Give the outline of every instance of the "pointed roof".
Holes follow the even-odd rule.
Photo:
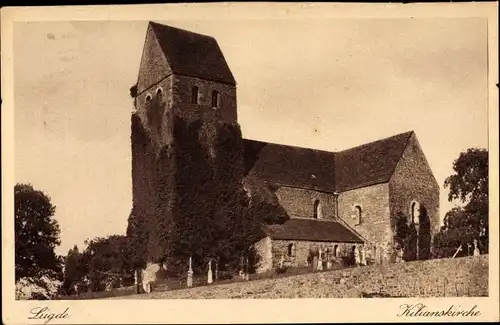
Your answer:
[[[278,185],[295,186],[308,188],[325,191],[334,191],[335,180],[334,177],[334,153],[312,149],[264,142],[244,139],[244,147],[245,171],[253,176]]]
[[[149,22],[149,26],[153,31],[173,73],[183,75],[234,85],[236,84],[234,77],[230,70],[228,65],[216,40],[212,37],[195,33],[185,30],[153,22]]]
[[[246,173],[279,185],[314,189],[330,192],[342,192],[357,188],[369,186],[389,181],[402,155],[413,132],[411,131],[338,152],[330,152],[244,139],[244,148]]]
[[[403,133],[379,140],[339,152],[335,153],[335,178],[336,190],[341,192],[357,188],[369,186],[381,183],[389,182],[413,132],[413,131]]]

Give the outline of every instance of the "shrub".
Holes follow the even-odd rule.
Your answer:
[[[276,273],[279,274],[283,274],[287,272],[288,268],[284,266],[282,267],[280,267],[276,268]]]
[[[227,271],[220,271],[218,274],[218,280],[230,280],[234,277],[232,273]]]
[[[16,299],[23,300],[42,300],[53,299],[57,294],[61,286],[62,282],[54,279],[47,276],[43,276],[39,278],[28,277],[19,279],[16,283],[15,291],[15,295]]]

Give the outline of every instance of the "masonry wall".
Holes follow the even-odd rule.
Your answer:
[[[273,267],[278,267],[282,255],[289,266],[294,267],[308,266],[308,258],[310,251],[318,252],[320,248],[324,254],[328,254],[331,259],[341,261],[342,257],[349,257],[354,246],[358,248],[364,246],[361,244],[334,242],[299,241],[295,240],[273,240],[272,245]],[[291,244],[295,245],[295,256],[288,256],[288,246]],[[333,254],[335,250],[337,254]]]
[[[167,76],[171,75],[171,70],[165,58],[165,56],[152,30],[151,26],[149,26],[147,31],[142,54],[137,85],[139,94],[154,85]]]
[[[392,250],[392,235],[390,225],[389,186],[385,183],[356,189],[340,193],[338,199],[339,217],[362,236],[369,241],[368,246],[371,255],[380,263],[384,263],[390,261]],[[361,223],[357,225],[355,206],[360,206],[362,211],[361,218]]]
[[[256,272],[261,273],[272,269],[273,267],[272,241],[271,241],[270,237],[266,237],[254,244],[254,248],[259,256],[259,261],[256,266]]]
[[[424,206],[430,219],[432,234],[436,234],[439,230],[440,226],[439,213],[439,200],[440,190],[439,185],[435,179],[428,163],[415,135],[413,133],[389,183],[390,207],[391,215],[393,218],[392,223],[394,227],[395,222],[394,217],[400,213],[410,219],[411,217],[411,204],[415,201],[419,203],[421,210]]]
[[[489,295],[488,288],[488,277],[489,273],[488,254],[477,257],[468,257],[452,259],[421,261],[384,265],[378,265],[325,272],[313,273],[285,277],[227,284],[220,284],[216,286],[204,286],[188,289],[156,292],[142,297],[146,298],[177,299],[197,297],[203,299],[232,299],[237,298],[272,299],[295,298],[361,298],[370,296],[395,297],[484,297]],[[345,283],[339,283],[340,279],[344,279]]]
[[[297,188],[282,186],[275,192],[278,198],[280,203],[287,212],[290,217],[314,218],[314,201],[319,200],[321,207],[323,219],[335,219],[335,199],[333,194],[306,189]]]
[[[173,138],[172,134],[173,130],[173,126],[172,91],[173,76],[171,75],[161,80],[160,82],[145,90],[136,97],[136,114],[140,119],[144,127],[148,132],[155,144],[159,152],[163,147],[172,145]]]
[[[188,76],[174,75],[172,82],[172,97],[173,105],[176,110],[176,114],[183,115],[187,114],[201,118],[207,112],[213,112],[217,118],[230,122],[237,122],[236,93],[236,88],[235,86]],[[191,93],[193,85],[199,88],[198,104],[191,104]],[[219,106],[216,110],[212,106],[212,90],[219,91]]]

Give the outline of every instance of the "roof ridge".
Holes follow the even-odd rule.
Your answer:
[[[310,220],[316,222],[326,222],[339,223],[334,219],[323,219],[325,218],[319,219],[308,217],[290,216],[290,219],[289,219],[284,222],[287,222],[291,220]]]
[[[158,23],[153,21],[149,21],[148,27],[151,31],[168,63],[171,69],[174,74],[187,76],[236,86],[236,81],[219,44],[215,37],[168,25]]]
[[[336,153],[344,153],[344,152],[369,146],[371,146],[374,144],[387,141],[388,140],[404,136],[405,135],[410,135],[415,132],[412,130],[410,131],[408,131],[383,138],[379,139],[366,143],[352,147],[342,150],[335,152]]]
[[[399,163],[405,151],[408,146],[409,142],[411,138],[414,133],[414,131],[411,131],[406,133],[410,133],[404,144],[403,149],[399,155],[396,164],[394,164],[393,168],[390,174],[392,176],[388,179],[390,180],[394,174]],[[424,157],[425,159],[425,154]]]
[[[326,153],[333,154],[342,153],[347,151],[356,149],[372,145],[376,143],[382,142],[405,135],[415,133],[412,129],[411,131],[408,131],[383,138],[379,139],[366,143],[360,145],[337,151],[331,151],[320,149],[305,147],[300,146],[296,145],[283,144],[279,143],[260,140],[251,139],[247,138],[243,138],[243,140],[259,142],[265,145],[274,145],[292,148],[299,149],[309,150]]]
[[[250,141],[258,142],[263,144],[266,145],[274,145],[292,148],[293,149],[299,149],[308,150],[325,153],[331,154],[335,154],[337,152],[333,151],[330,151],[319,149],[304,147],[299,146],[295,145],[282,144],[274,142],[271,142],[259,140],[244,138],[243,139],[243,140]]]
[[[152,27],[153,29],[157,28],[162,29],[171,29],[176,30],[182,32],[191,34],[195,36],[199,36],[207,38],[214,39],[215,41],[215,38],[211,36],[204,34],[197,33],[189,30],[173,26],[172,25],[162,24],[153,21],[149,21],[149,23]]]

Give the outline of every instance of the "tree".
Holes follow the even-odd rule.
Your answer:
[[[489,236],[488,225],[488,151],[484,149],[479,149],[473,148],[461,153],[458,158],[454,161],[453,166],[454,174],[450,175],[445,181],[444,186],[450,190],[448,198],[449,202],[456,200],[460,202],[461,206],[451,209],[445,216],[443,225],[440,231],[434,238],[434,255],[437,257],[451,257],[461,245],[462,249],[456,256],[461,256],[470,254],[470,248],[473,248],[474,239],[478,241],[478,246],[481,252],[488,253],[488,240]]]
[[[127,236],[117,235],[113,235],[106,237],[100,237],[87,241],[87,247],[80,257],[80,266],[81,274],[87,275],[90,280],[90,284],[92,291],[98,291],[104,289],[104,283],[108,281],[119,281],[123,284],[123,280],[129,280],[133,278],[133,261],[129,260],[130,253],[129,241]]]
[[[62,288],[64,292],[68,293],[72,292],[74,285],[78,283],[82,279],[84,275],[84,271],[81,264],[82,255],[79,251],[78,247],[76,245],[71,249],[69,250],[67,255],[65,259],[65,266],[64,279],[63,283]]]
[[[455,173],[447,178],[444,183],[445,188],[449,187],[450,190],[448,198],[449,201],[455,200],[459,200],[463,203],[474,202],[480,202],[484,204],[488,204],[488,151],[485,149],[479,149],[473,148],[461,153],[458,158],[453,162],[453,169]]]
[[[60,230],[57,221],[54,219],[55,207],[51,202],[50,198],[40,190],[36,190],[29,184],[16,184],[14,188],[15,218],[15,276],[16,282],[23,278],[40,278],[44,276],[54,277],[60,276],[62,271],[61,259],[55,254],[55,247],[60,244],[59,236]]]

